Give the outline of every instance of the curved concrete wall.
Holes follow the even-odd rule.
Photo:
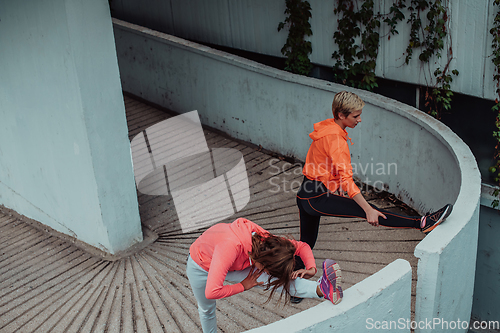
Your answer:
[[[349,134],[354,144],[351,148],[352,161],[357,176],[365,182],[393,193],[422,213],[436,209],[449,202],[454,203],[455,208],[448,222],[425,238],[416,249],[416,255],[420,258],[417,303],[417,319],[423,320],[438,317],[444,320],[456,320],[457,316],[466,320],[470,315],[474,275],[480,190],[480,176],[473,156],[467,146],[448,128],[429,116],[411,107],[369,92],[354,90],[366,103],[362,117],[364,122]],[[123,90],[180,113],[197,109],[203,123],[223,131],[236,138],[259,144],[270,150],[304,159],[310,143],[308,136],[314,123],[331,117],[331,101],[335,93],[348,88],[324,81],[291,74],[171,36],[120,21],[115,20],[115,36]],[[462,272],[465,264],[471,272]]]
[[[410,332],[412,324],[410,320],[411,294],[411,267],[409,263],[401,258],[390,264],[380,271],[353,286],[344,292],[344,298],[342,302],[335,306],[328,302],[324,302],[314,307],[282,320],[269,325],[247,331],[254,333],[297,332],[361,332],[374,330],[406,332]]]

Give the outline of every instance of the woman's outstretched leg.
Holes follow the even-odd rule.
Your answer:
[[[361,218],[366,219],[366,213],[354,199],[331,193],[326,188],[321,182],[309,180],[306,177],[297,195],[297,203],[300,213],[301,240],[304,239],[313,249],[317,236],[317,232],[318,228],[315,223],[310,222],[317,218],[318,227],[320,216],[332,216],[350,218]],[[370,204],[371,207],[385,215],[386,219],[379,217],[378,224],[382,226],[394,228],[409,228],[418,229],[426,233],[430,232],[446,218],[451,212],[453,206],[449,204],[433,213],[422,216],[410,216],[399,214],[382,209]]]
[[[322,266],[323,272],[322,276],[318,282],[309,279],[301,278],[297,278],[291,282],[289,291],[291,296],[303,299],[304,298],[311,298],[315,299],[323,297],[335,304],[341,303],[343,292],[341,286],[341,271],[339,265],[333,260],[328,259],[324,261]],[[243,270],[228,272],[226,277],[226,281],[235,282],[240,282],[247,276],[251,269],[250,267]],[[264,272],[258,279],[259,282],[267,283],[269,278],[268,274]],[[281,292],[283,288],[281,287],[275,291]],[[258,287],[265,288],[265,284]],[[270,280],[273,281],[275,277]]]
[[[353,199],[330,193],[327,192],[317,197],[308,199],[302,199],[298,198],[299,204],[299,210],[305,211],[300,215],[308,215],[320,217],[323,216],[331,216],[347,218],[361,218],[366,219],[366,215],[364,211]],[[379,224],[383,226],[395,228],[411,228],[420,229],[421,216],[407,216],[395,213],[379,208],[374,205],[371,205],[372,207],[385,215],[388,219],[379,218]],[[306,238],[310,238],[313,236],[306,236]],[[302,229],[302,223],[301,221],[301,231]]]

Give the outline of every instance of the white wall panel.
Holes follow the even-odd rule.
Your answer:
[[[167,1],[153,0],[141,1],[140,8],[138,0],[113,0],[112,6],[115,17],[188,39],[281,57],[281,49],[287,39],[287,31],[277,32],[277,25],[285,19],[285,0],[243,0],[236,1],[226,0],[171,0]],[[414,50],[413,57],[409,64],[405,65],[406,49],[409,40],[410,26],[406,23],[410,12],[405,12],[406,18],[396,26],[399,34],[389,36],[389,28],[383,22],[380,31],[380,46],[377,60],[376,75],[388,79],[421,85],[432,85],[435,81],[433,73],[436,68],[445,66],[448,58],[446,54],[450,44],[453,52],[453,59],[450,64],[450,69],[456,69],[461,73],[453,80],[452,91],[489,99],[495,99],[495,87],[493,81],[493,66],[491,62],[491,37],[489,33],[496,10],[491,1],[463,0],[449,1],[449,34],[441,58],[433,57],[427,65],[418,60],[420,50]],[[309,39],[312,43],[313,51],[310,58],[313,63],[330,67],[335,64],[331,54],[338,49],[332,37],[338,26],[338,17],[333,13],[336,1],[310,0],[312,11],[311,23],[313,34]],[[388,13],[393,0],[378,0],[375,5],[375,12]],[[425,21],[425,13],[421,16]]]
[[[486,22],[486,26],[482,28],[483,34],[487,35],[485,45],[485,51],[481,50],[476,50],[477,57],[485,58],[484,69],[484,74],[482,88],[483,86],[483,97],[495,100],[498,96],[495,92],[497,88],[495,83],[493,81],[493,77],[495,69],[493,64],[491,60],[491,55],[493,51],[491,44],[492,42],[492,37],[488,31],[493,27],[494,18],[495,18],[498,7],[494,6],[492,1],[488,1],[488,11],[487,16],[483,18],[483,22]]]
[[[485,70],[487,64],[491,63],[490,52],[491,36],[487,25],[488,9],[488,5],[489,1],[471,1],[461,0],[459,1],[451,1],[451,35],[453,54],[454,59],[451,64],[451,68],[457,68],[460,73],[453,83],[454,90],[468,93],[472,95],[478,96],[493,97],[483,88],[483,76],[487,84],[493,80],[492,73],[486,75]]]
[[[332,67],[335,63],[335,60],[331,57],[334,51],[338,50],[338,48],[334,41],[333,37],[338,25],[338,19],[334,12],[335,1],[311,0],[310,2],[312,9],[312,18],[310,21],[313,34],[310,38],[312,45],[313,52],[310,57],[311,61],[314,63]]]
[[[220,45],[226,45],[232,47],[232,43],[230,38],[230,33],[231,29],[229,17],[228,4],[226,0],[214,0],[210,1],[194,0],[189,0],[185,1],[172,1],[173,20],[176,34],[185,38],[198,41],[205,41]]]
[[[406,50],[410,37],[410,26],[405,22],[409,19],[409,14],[405,13],[405,19],[397,24],[396,29],[398,33],[394,35],[390,35],[388,26],[382,22],[381,26],[379,53],[377,61],[376,75],[385,78],[415,84],[430,84],[431,73],[424,67],[418,59],[419,54],[418,49],[414,51],[411,59],[408,65],[404,64],[407,55]],[[387,13],[391,5],[391,1],[385,1],[386,5],[381,10]]]
[[[263,54],[281,57],[281,49],[285,43],[287,38],[287,32],[283,30],[278,32],[278,23],[284,21],[285,17],[284,12],[286,8],[284,1],[248,0],[242,1],[229,1],[229,8],[232,31],[231,32],[232,41],[235,48],[258,52]]]

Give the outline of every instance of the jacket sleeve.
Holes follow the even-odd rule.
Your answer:
[[[353,197],[357,194],[361,192],[354,182],[353,178],[353,174],[351,161],[349,148],[347,142],[342,138],[338,136],[334,136],[330,142],[330,149],[329,153],[332,160],[333,166],[333,172],[337,174],[339,178],[340,187],[342,191],[346,191],[351,199]]]
[[[312,251],[310,247],[307,243],[299,241],[293,240],[290,241],[295,245],[296,249],[295,255],[298,255],[302,260],[304,264],[306,269],[315,268],[317,269],[315,260]]]
[[[240,253],[239,249],[234,244],[223,242],[215,247],[209,269],[205,291],[205,296],[209,299],[219,299],[233,295],[244,291],[244,286],[240,283],[229,285],[224,285],[225,278],[230,268],[236,260]]]

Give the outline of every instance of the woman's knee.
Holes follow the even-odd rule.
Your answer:
[[[216,308],[216,303],[214,302],[198,302],[198,311],[201,319],[202,318],[207,319],[211,319],[215,318]]]
[[[215,315],[216,305],[203,308],[205,307],[198,306],[199,315],[205,318],[211,318],[215,317]]]

